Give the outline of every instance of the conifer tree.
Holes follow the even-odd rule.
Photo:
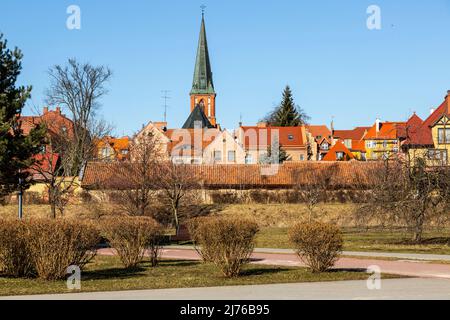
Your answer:
[[[300,107],[295,104],[293,97],[292,92],[288,85],[284,90],[282,100],[279,106],[272,111],[265,119],[268,124],[272,126],[286,127],[293,126],[299,126],[305,124],[309,118],[306,114]]]
[[[16,86],[16,82],[21,70],[22,52],[18,49],[11,50],[7,48],[7,41],[3,39],[3,35],[0,33],[0,197],[20,189],[24,189],[30,184],[28,168],[34,163],[33,155],[37,154],[45,140],[45,128],[38,127],[25,136],[21,130],[20,119],[20,115],[27,99],[31,96],[31,87]]]

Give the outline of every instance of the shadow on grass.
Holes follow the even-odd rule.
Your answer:
[[[341,272],[352,273],[366,273],[367,271],[367,269],[365,268],[333,268],[335,269],[328,270],[327,273],[337,273]]]
[[[127,269],[124,267],[118,267],[108,268],[93,270],[87,270],[83,272],[83,278],[86,280],[94,280],[117,279],[123,279],[132,278],[138,276],[145,276],[147,271],[150,269],[158,268],[177,267],[186,267],[195,266],[201,263],[197,261],[181,260],[161,260],[157,266],[152,267],[150,261],[145,261],[141,263],[136,267]]]
[[[95,270],[84,271],[83,276],[84,280],[95,280],[118,279],[125,279],[134,277],[142,275],[145,275],[146,268],[140,267],[131,268],[127,269],[123,268],[114,268]]]
[[[253,276],[260,275],[275,274],[277,273],[289,271],[291,269],[283,268],[254,268],[250,269],[243,270],[240,272],[240,276]]]
[[[160,266],[167,266],[180,267],[197,266],[202,263],[201,261],[193,260],[161,260],[159,263]],[[151,267],[150,263],[146,263],[147,267]]]

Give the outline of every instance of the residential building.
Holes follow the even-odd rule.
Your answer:
[[[130,146],[131,142],[129,137],[126,136],[121,138],[118,138],[107,136],[96,142],[96,159],[104,161],[115,161],[113,160],[121,161],[125,161],[130,159]]]
[[[367,160],[378,160],[387,159],[399,155],[401,143],[404,139],[406,122],[382,122],[381,120],[377,119],[374,125],[369,129],[364,138]]]
[[[449,90],[442,104],[436,109],[432,111],[429,117],[420,123],[416,120],[416,124],[412,129],[408,131],[407,138],[401,146],[409,158],[413,160],[420,158],[425,159],[430,165],[449,165],[450,163],[449,157],[450,153],[450,90]]]
[[[347,149],[351,151],[351,152],[357,160],[364,161],[366,160],[366,148],[364,138],[368,131],[369,131],[370,127],[357,127],[351,130],[334,130],[332,134],[333,134],[333,145],[338,141],[344,144]]]
[[[355,160],[356,158],[355,156],[346,145],[340,141],[336,141],[334,145],[331,147],[329,151],[322,160],[323,161],[346,161]]]
[[[44,107],[41,115],[35,116],[21,116],[19,121],[24,135],[28,135],[31,131],[31,130],[39,125],[45,125],[47,129],[47,134],[49,138],[52,137],[54,138],[60,135],[73,135],[74,129],[74,123],[65,115],[61,111],[61,107],[56,107],[56,110],[51,110],[50,111],[48,107]],[[50,144],[42,146],[42,153],[52,153],[53,151]]]
[[[305,126],[291,127],[273,127],[269,126],[265,123],[260,123],[256,126],[242,126],[238,129],[236,134],[237,140],[240,145],[245,151],[245,164],[257,164],[268,155],[268,149],[275,145],[278,142],[279,147],[285,151],[289,157],[291,162],[306,161],[308,160],[308,141]]]
[[[307,125],[306,128],[307,132],[312,135],[314,141],[310,143],[312,155],[311,160],[320,161],[326,156],[333,144],[332,137],[332,133],[330,129],[325,125]]]

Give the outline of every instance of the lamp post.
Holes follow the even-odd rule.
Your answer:
[[[19,220],[22,220],[23,216],[23,187],[22,189],[23,180],[20,176],[19,179],[19,184],[18,201],[18,216]],[[20,174],[20,169],[19,171],[19,176]]]

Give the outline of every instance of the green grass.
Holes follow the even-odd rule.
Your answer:
[[[450,232],[425,232],[423,244],[418,245],[410,243],[411,235],[402,230],[393,230],[389,231],[376,229],[362,230],[354,228],[343,228],[344,238],[344,251],[351,251],[384,252],[413,253],[444,254],[450,254]],[[256,240],[256,247],[265,248],[293,248],[289,242],[287,233],[289,228],[283,228],[272,227],[261,229]]]
[[[275,267],[250,264],[245,266],[240,277],[229,279],[223,277],[214,265],[193,261],[162,261],[158,267],[153,268],[147,263],[142,263],[137,270],[124,270],[117,257],[97,256],[82,273],[82,292],[105,291],[150,289],[197,287],[265,284],[328,281],[354,280],[367,279],[367,274],[361,270],[340,270],[319,274],[314,274],[304,268]],[[11,295],[22,295],[56,293],[70,293],[75,292],[67,290],[65,281],[44,281],[33,279],[17,279],[0,277],[0,296]]]

